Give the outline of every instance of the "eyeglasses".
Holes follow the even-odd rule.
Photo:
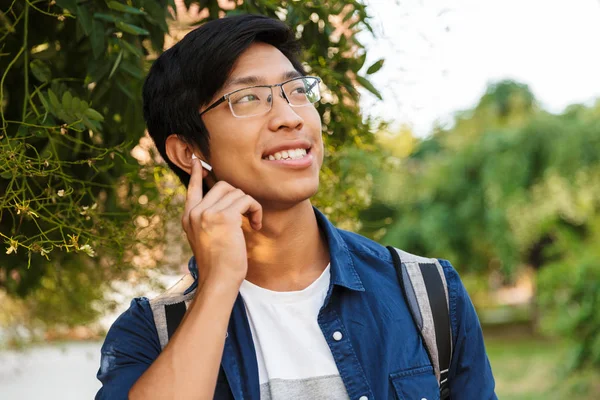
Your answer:
[[[228,101],[230,109],[234,117],[243,118],[261,115],[271,111],[273,100],[273,87],[280,87],[282,97],[293,107],[301,107],[313,104],[320,100],[320,90],[319,88],[320,78],[311,76],[301,76],[303,77],[294,78],[279,84],[269,85],[261,85],[244,88],[226,94],[199,114],[202,115],[226,101]]]

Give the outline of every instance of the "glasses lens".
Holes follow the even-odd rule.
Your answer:
[[[271,109],[271,97],[272,95],[271,88],[265,87],[256,87],[254,88],[248,88],[232,93],[229,97],[229,102],[234,115],[240,117],[246,117],[265,113]]]
[[[311,77],[301,77],[288,82],[282,87],[291,105],[300,106],[312,104],[320,100],[319,81],[317,78]]]

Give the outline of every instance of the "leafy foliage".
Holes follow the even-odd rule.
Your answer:
[[[363,231],[386,242],[414,252],[451,259],[460,271],[481,273],[502,272],[507,281],[518,268],[529,265],[540,271],[537,301],[545,313],[543,323],[553,331],[575,339],[579,350],[574,365],[600,364],[600,320],[597,316],[599,276],[597,267],[600,203],[600,101],[590,108],[580,105],[570,107],[561,115],[552,115],[540,109],[526,86],[510,81],[493,84],[474,109],[458,114],[451,129],[438,128],[432,136],[410,146],[413,152],[395,157],[395,166],[383,171],[374,178],[377,183],[373,205],[361,214],[365,221]]]
[[[169,19],[179,10],[187,11],[180,1],[154,0],[100,1],[52,0],[2,1],[0,35],[1,104],[0,163],[0,232],[6,251],[0,262],[0,288],[13,297],[23,297],[32,319],[69,324],[88,322],[98,313],[94,301],[102,298],[112,281],[123,279],[135,280],[148,275],[148,266],[175,263],[181,258],[169,254],[165,242],[185,242],[176,229],[183,191],[145,138],[140,94],[143,80],[153,59],[186,28]],[[322,116],[328,162],[323,170],[321,191],[315,202],[343,227],[357,227],[357,212],[369,204],[372,181],[360,165],[344,162],[344,157],[358,154],[378,160],[372,133],[379,125],[362,117],[358,103],[358,84],[378,95],[365,76],[376,72],[384,61],[365,67],[366,51],[354,36],[359,30],[370,29],[366,7],[357,0],[333,2],[252,0],[234,3],[212,0],[199,2],[201,11],[196,14],[195,24],[235,13],[260,13],[285,20],[294,29],[305,50],[304,58],[311,73],[321,76],[327,90],[318,109]]]
[[[134,191],[152,171],[143,171],[127,151],[144,133],[139,92],[150,55],[162,48],[166,29],[166,2],[154,0],[137,1],[125,6],[117,2],[77,2],[73,0],[46,2],[28,0],[24,2],[3,2],[4,29],[2,39],[3,56],[0,60],[2,75],[2,100],[0,148],[0,234],[6,244],[6,255],[0,264],[0,286],[10,294],[25,296],[34,289],[43,289],[44,276],[54,273],[53,269],[75,264],[73,253],[94,257],[101,247],[103,253],[95,263],[78,262],[102,271],[95,286],[122,271],[119,267],[113,272],[106,266],[119,260],[134,231],[131,216],[149,214],[132,197]],[[90,305],[76,308],[89,315]]]

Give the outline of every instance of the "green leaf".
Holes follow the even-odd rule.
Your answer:
[[[63,94],[62,99],[62,106],[64,110],[68,112],[69,111],[71,110],[73,97],[69,91],[65,91]]]
[[[92,25],[92,16],[88,8],[85,4],[77,5],[76,10],[77,20],[82,29],[87,36],[89,36],[91,31]]]
[[[375,73],[381,69],[383,65],[385,60],[383,59],[381,59],[371,65],[368,69],[366,73],[368,75]]]
[[[362,86],[377,97],[378,99],[383,100],[383,99],[381,95],[377,89],[365,78],[357,75],[356,78],[359,84]]]
[[[49,82],[51,79],[51,71],[48,65],[43,61],[39,59],[34,59],[36,60],[31,61],[29,65],[32,73],[36,79],[43,83]]]
[[[80,112],[79,107],[80,109],[81,102],[79,98],[73,96],[71,104],[71,109],[72,113],[77,114],[81,113]]]
[[[168,25],[166,19],[166,8],[161,5],[155,0],[144,0],[143,7],[146,11],[148,15],[147,19],[150,19],[159,26],[162,31],[166,33],[168,32]]]
[[[142,70],[136,65],[133,64],[126,61],[122,61],[120,69],[123,71],[127,73],[133,77],[139,80],[143,79],[144,74]]]
[[[115,24],[121,20],[112,15],[103,13],[94,13],[94,18],[99,20],[103,20],[109,22],[115,23]]]
[[[118,42],[121,47],[129,52],[133,55],[139,58],[145,57],[141,49],[137,47],[136,47],[127,41],[122,39],[121,38]]]
[[[50,111],[50,105],[48,101],[41,92],[38,92],[38,95],[42,104],[47,111]]]
[[[50,89],[49,88],[48,93],[50,103],[54,109],[56,111],[62,108],[58,99],[58,98],[54,92]]]
[[[92,120],[97,121],[104,121],[104,118],[102,114],[92,108],[89,108],[83,113]]]
[[[135,35],[149,35],[149,31],[140,27],[120,21],[118,21],[115,26],[124,32],[129,33]]]
[[[98,131],[99,129],[99,128],[96,121],[92,121],[85,116],[84,116],[82,120],[82,123],[89,129],[93,131]]]
[[[355,13],[355,12],[356,11],[352,10],[348,12],[347,12],[343,19],[343,22],[345,22],[349,20],[351,18],[352,18]]]
[[[90,40],[93,53],[94,59],[99,59],[103,55],[105,51],[104,30],[104,25],[100,20],[94,19],[92,23],[92,27],[90,36]]]
[[[111,1],[107,3],[108,7],[112,9],[120,12],[138,15],[142,15],[146,14],[145,12],[137,8],[125,5],[116,1]]]
[[[112,68],[109,74],[108,80],[109,79],[113,76],[113,75],[118,67],[122,59],[123,55],[123,50],[121,50],[118,55]]]
[[[56,114],[58,118],[68,123],[70,123],[72,122],[72,118],[62,109],[58,109]]]
[[[365,51],[362,55],[361,54],[357,60],[357,64],[351,69],[355,72],[358,72],[363,66],[366,60],[366,53]]]

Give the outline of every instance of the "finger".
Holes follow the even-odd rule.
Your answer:
[[[233,189],[227,193],[216,202],[211,209],[217,212],[224,210],[228,208],[237,200],[241,198],[246,195],[242,190],[238,189]]]
[[[247,216],[252,226],[256,230],[261,229],[262,225],[262,219],[263,213],[262,206],[255,199],[248,195],[244,195],[244,196],[234,201],[228,209],[233,212],[237,212]]]
[[[202,201],[203,197],[203,179],[204,173],[199,159],[192,159],[192,168],[186,196],[186,201],[184,209],[184,217],[187,218],[191,209],[198,205]]]
[[[221,199],[229,193],[236,190],[233,186],[228,183],[224,181],[219,181],[207,192],[202,201],[200,208],[203,210],[205,210],[212,207],[221,201]]]
[[[220,181],[211,188],[201,200],[201,202],[193,206],[188,210],[188,214],[184,214],[182,221],[183,225],[186,230],[193,221],[199,221],[204,212],[212,207],[216,204],[218,204],[221,199],[230,192],[236,189],[225,181]]]

